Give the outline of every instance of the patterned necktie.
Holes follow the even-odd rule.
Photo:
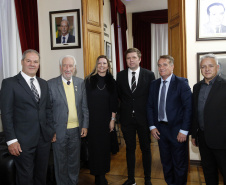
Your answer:
[[[33,83],[34,79],[35,78],[30,78],[31,90],[33,93],[35,97],[35,99],[38,103],[39,101],[39,95],[37,90]]]
[[[65,43],[65,37],[63,37],[63,42],[61,43]]]
[[[166,87],[165,83],[168,81],[163,81],[163,85],[161,91],[160,99],[159,104],[159,118],[161,122],[164,118],[165,112],[165,99]]]
[[[132,79],[131,84],[131,88],[132,94],[136,89],[136,80],[135,76],[136,72],[132,72]]]

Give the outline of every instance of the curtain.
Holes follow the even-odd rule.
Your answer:
[[[153,11],[138,13],[133,13],[132,16],[132,30],[133,34],[134,46],[140,50],[142,54],[141,64],[140,65],[145,68],[150,70],[151,68],[151,28],[150,24],[153,23],[159,24],[168,23],[168,10],[156,10],[158,11]]]
[[[38,22],[38,13],[37,0],[15,0],[16,13],[17,17],[18,27],[20,38],[22,52],[23,52],[28,49],[33,49],[39,52],[39,41]],[[39,69],[36,75],[39,76],[40,76],[40,69]]]
[[[151,46],[151,62],[152,60],[151,67],[152,71],[155,73],[155,77],[158,78],[160,77],[158,71],[157,60],[158,62],[159,56],[163,55],[167,55],[168,53],[168,24],[151,24],[151,41],[152,39]]]
[[[0,26],[1,42],[1,60],[3,76],[1,77],[6,78],[16,75],[21,69],[20,61],[22,57],[21,47],[19,38],[18,29],[15,11],[15,7],[14,0],[1,0],[0,3],[0,22],[1,28]]]
[[[116,56],[115,49],[112,49],[112,63],[113,67],[112,65],[113,73],[113,75],[116,80],[117,73],[116,62]],[[112,24],[111,27],[111,40],[112,48],[115,48],[115,43],[114,28],[114,24]]]
[[[38,17],[37,0],[15,0],[16,13],[17,17],[18,26],[21,44],[22,52],[23,52],[28,49],[34,49],[37,51],[39,51],[39,42],[38,23]]]
[[[112,24],[114,24],[114,28],[115,44],[115,50],[116,64],[117,72],[121,71],[120,70],[120,63],[119,48],[119,44],[118,39],[119,41],[118,28],[118,21],[117,14],[119,14],[119,18],[121,30],[122,46],[122,53],[124,53],[127,49],[126,33],[127,27],[126,13],[126,9],[125,5],[120,1],[122,0],[112,0],[110,1],[111,5],[111,14]],[[124,56],[123,59],[123,65],[126,66],[126,61]]]

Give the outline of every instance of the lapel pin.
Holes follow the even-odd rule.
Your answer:
[[[75,86],[75,91],[77,91],[77,86]]]

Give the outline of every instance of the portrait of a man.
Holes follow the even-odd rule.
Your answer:
[[[81,47],[81,40],[80,31],[81,33],[80,26],[80,10],[78,9],[71,9],[73,10],[69,10],[53,11],[49,12],[50,24],[50,32],[51,46],[51,50],[62,49],[82,48]]]
[[[61,35],[56,38],[56,43],[58,44],[63,43],[61,44],[68,43],[75,43],[75,36],[71,35],[69,32],[70,25],[68,20],[61,19],[63,20],[60,23],[60,31]]]
[[[221,3],[216,2],[211,4],[207,7],[208,22],[204,24],[202,30],[204,34],[224,33],[226,33],[226,26],[222,24],[224,19],[225,13],[225,6]]]

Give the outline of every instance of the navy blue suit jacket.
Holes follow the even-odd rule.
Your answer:
[[[68,43],[75,43],[75,36],[69,34],[69,36],[67,42]],[[61,37],[63,36],[60,36],[56,38],[56,43],[61,43]]]
[[[174,128],[179,132],[180,129],[187,131],[189,131],[191,123],[192,107],[192,94],[187,79],[173,75],[172,76],[171,81],[168,89],[166,101],[166,113],[168,121],[169,126]],[[149,93],[148,103],[147,107],[148,119],[149,126],[156,126],[158,129],[158,108],[159,90],[161,82],[160,78],[151,83]]]

